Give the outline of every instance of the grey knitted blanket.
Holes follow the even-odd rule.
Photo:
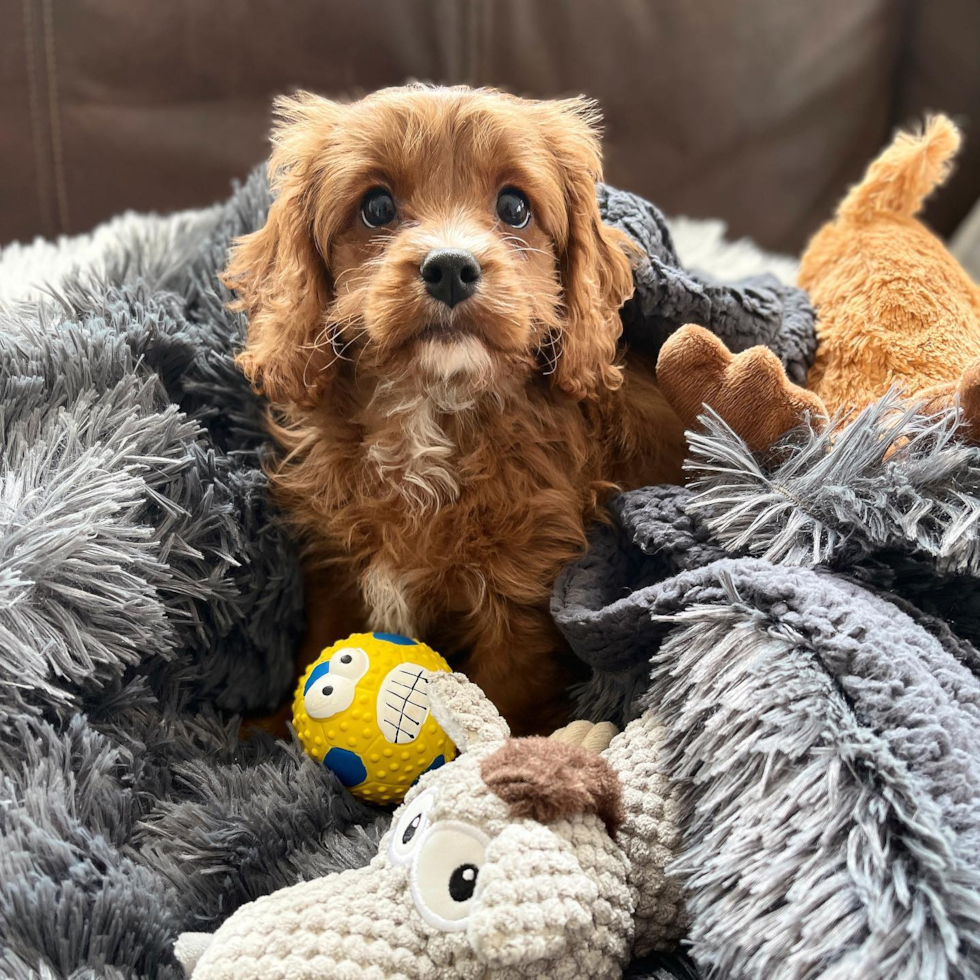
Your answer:
[[[264,179],[254,175],[227,203],[171,224],[147,224],[97,277],[82,270],[44,300],[0,312],[0,975],[7,977],[181,977],[170,945],[179,931],[211,931],[240,904],[280,887],[367,861],[387,818],[350,798],[330,773],[310,763],[295,746],[260,737],[238,742],[239,713],[271,709],[289,692],[294,645],[303,621],[297,555],[265,499],[263,411],[232,362],[244,323],[223,309],[228,297],[215,280],[232,238],[262,224],[269,201]],[[623,313],[629,343],[654,350],[671,329],[688,320],[706,324],[736,350],[761,340],[776,349],[794,377],[801,378],[813,349],[812,312],[802,294],[765,277],[726,286],[681,269],[662,216],[648,203],[602,187],[599,197],[608,219],[630,232],[648,253],[637,269],[637,295]],[[671,627],[651,621],[649,611],[682,612],[684,603],[649,605],[634,638],[615,628],[593,596],[593,626],[567,601],[557,610],[583,656],[628,676],[655,651]],[[738,877],[745,846],[726,844],[704,866],[708,895],[719,888],[719,861]],[[703,519],[688,543],[674,536],[674,561],[701,567],[710,536]],[[684,702],[670,696],[670,663],[660,660],[653,693],[683,722]],[[627,537],[595,562],[632,566],[643,553]],[[693,773],[701,722],[695,717],[688,744],[678,735],[679,766]],[[938,652],[954,646],[936,618],[920,628]],[[698,608],[727,601],[706,581],[690,593]],[[931,750],[938,760],[965,737],[965,720]],[[605,702],[625,702],[626,685],[603,676]],[[962,883],[944,864],[934,873],[936,901],[946,900],[939,883]],[[936,838],[934,861],[951,864],[958,851]],[[952,790],[936,791],[936,808],[964,807]],[[726,581],[745,592],[732,616],[754,595],[735,570]],[[653,976],[682,965],[636,965],[637,975]],[[712,954],[695,917],[695,950]],[[900,899],[917,881],[909,878],[891,885]],[[792,879],[791,860],[782,858],[781,881]],[[638,587],[636,576],[617,573],[620,582]],[[594,655],[605,644],[609,663]],[[961,796],[971,782],[954,783]]]

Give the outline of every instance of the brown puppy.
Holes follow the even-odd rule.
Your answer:
[[[388,630],[422,637],[484,688],[518,734],[549,730],[562,720],[575,665],[549,615],[549,596],[558,571],[585,548],[585,529],[614,487],[680,478],[683,429],[654,384],[651,365],[622,366],[618,309],[633,291],[628,238],[601,223],[594,191],[602,166],[594,106],[585,100],[535,103],[488,90],[413,86],[382,91],[345,107],[306,93],[279,100],[270,175],[277,196],[264,227],[238,241],[224,277],[250,322],[240,365],[275,408],[274,432],[284,452],[272,474],[274,491],[305,544],[309,627],[302,660],[356,628]]]

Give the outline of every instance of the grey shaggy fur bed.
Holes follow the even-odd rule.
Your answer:
[[[329,773],[306,759],[296,746],[262,737],[238,742],[239,713],[271,709],[287,695],[302,614],[297,555],[265,498],[263,408],[232,363],[245,325],[223,308],[228,297],[216,279],[233,237],[261,225],[270,200],[263,176],[255,175],[223,205],[173,221],[135,224],[126,246],[104,254],[98,273],[83,270],[60,281],[49,295],[0,312],[0,961],[4,977],[180,978],[170,944],[182,930],[210,931],[242,903],[288,884],[368,861],[387,816],[353,800]],[[664,218],[650,204],[603,187],[599,198],[608,218],[634,235],[649,255],[637,268],[638,293],[623,315],[631,342],[653,349],[677,325],[693,318],[712,327],[734,347],[768,341],[798,378],[813,351],[812,312],[802,293],[767,276],[726,287],[681,269]],[[668,959],[634,966],[637,976],[686,975],[684,963]]]
[[[265,498],[262,409],[231,362],[244,328],[215,279],[232,237],[261,224],[269,199],[258,175],[221,206],[171,222],[142,225],[99,273],[70,276],[50,296],[0,314],[0,974],[11,977],[178,978],[170,943],[180,930],[211,930],[243,902],[285,885],[369,860],[386,816],[358,803],[290,743],[237,739],[239,712],[268,709],[288,693],[293,649],[302,618],[297,557]],[[683,977],[906,980],[978,977],[979,926],[980,604],[977,596],[980,453],[958,444],[954,411],[928,420],[907,412],[898,425],[888,400],[843,433],[798,432],[774,461],[758,460],[715,418],[691,442],[696,486],[647,488],[615,500],[612,526],[596,529],[589,554],[561,576],[552,606],[557,620],[595,676],[582,695],[583,713],[622,719],[646,704],[661,712],[672,736],[664,765],[686,785],[687,848],[674,870],[688,882],[691,960],[681,956],[633,963],[633,980]],[[647,203],[602,187],[599,198],[608,219],[629,230],[649,254],[637,269],[638,294],[622,314],[629,343],[653,350],[680,321],[706,322],[734,348],[767,341],[799,379],[813,351],[812,312],[801,293],[765,277],[727,287],[682,269],[663,218]],[[890,456],[885,431],[907,437]]]

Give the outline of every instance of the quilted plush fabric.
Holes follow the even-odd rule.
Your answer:
[[[667,869],[680,850],[682,835],[681,786],[670,777],[664,764],[665,729],[654,709],[633,721],[624,731],[615,737],[603,755],[616,772],[623,773],[622,804],[626,818],[617,838],[629,862],[634,924],[633,952],[640,957],[655,950],[669,950],[685,927],[683,886],[679,877],[667,874]]]
[[[625,342],[639,350],[655,352],[671,332],[687,322],[702,325],[720,337],[734,353],[758,344],[767,345],[779,356],[792,380],[803,385],[815,352],[814,312],[804,291],[781,282],[773,275],[763,274],[723,283],[705,272],[685,269],[678,257],[666,219],[653,204],[637,196],[605,186],[599,186],[599,204],[606,222],[624,231],[640,244],[644,253],[633,271],[637,290],[622,312]]]

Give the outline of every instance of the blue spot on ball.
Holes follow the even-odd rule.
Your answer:
[[[323,676],[329,672],[330,663],[327,661],[317,665],[313,670],[304,685],[304,696],[307,694],[314,683]]]
[[[417,645],[416,641],[402,635],[384,632],[375,632],[371,635],[376,639],[392,643],[398,645],[410,646]]]
[[[367,778],[367,771],[360,757],[355,753],[343,748],[333,747],[326,754],[323,760],[323,765],[335,773],[343,785],[348,788],[358,785]]]
[[[418,775],[411,785],[414,786],[424,774],[442,767],[446,762],[444,754],[440,754],[435,758],[423,772]]]

